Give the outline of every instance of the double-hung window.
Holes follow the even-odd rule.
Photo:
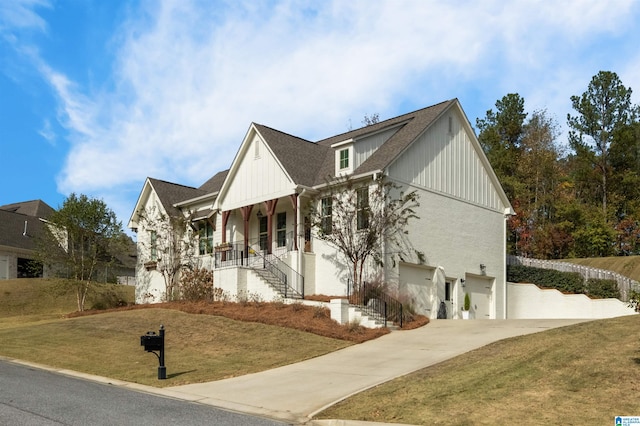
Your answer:
[[[157,261],[157,233],[155,230],[151,230],[153,231],[150,231],[150,250],[151,260],[153,261]]]
[[[321,217],[321,231],[327,235],[332,233],[332,197],[326,197],[321,199],[321,209],[320,213]]]
[[[276,227],[277,247],[284,247],[286,244],[286,212],[282,212],[277,214],[276,221]]]
[[[370,213],[369,198],[369,188],[365,186],[357,190],[357,203],[356,207],[357,223],[357,230],[365,229],[369,227],[369,217]]]
[[[209,222],[205,221],[203,225],[199,230],[199,254],[202,255],[209,254],[213,252],[213,228]]]
[[[341,149],[339,153],[339,166],[340,170],[347,169],[349,166],[349,149]]]

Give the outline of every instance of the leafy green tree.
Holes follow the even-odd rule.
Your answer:
[[[124,253],[127,249],[121,223],[117,219],[115,213],[101,200],[90,198],[85,195],[71,194],[63,203],[62,207],[53,213],[48,221],[47,232],[43,235],[38,248],[38,258],[58,274],[70,278],[69,284],[76,286],[77,305],[79,311],[83,311],[91,281],[96,279],[97,271],[102,271],[115,264],[117,256]]]
[[[576,178],[586,180],[590,178],[585,165],[591,165],[599,177],[600,181],[598,190],[600,197],[603,214],[607,217],[607,203],[610,190],[608,186],[611,170],[610,150],[616,130],[621,126],[630,124],[636,116],[636,108],[631,103],[631,89],[624,86],[616,73],[608,71],[600,71],[590,82],[586,91],[580,96],[571,96],[572,107],[578,113],[575,115],[567,114],[568,125],[571,129],[569,133],[569,142],[580,162],[576,162],[582,171]]]
[[[524,110],[524,100],[518,93],[509,93],[495,104],[496,108],[495,112],[491,109],[486,112],[485,118],[476,120],[476,125],[479,131],[478,139],[483,149],[502,184],[509,199],[513,200],[518,192],[520,182],[516,175],[516,170],[521,154],[521,141],[524,130],[524,125],[527,114]]]

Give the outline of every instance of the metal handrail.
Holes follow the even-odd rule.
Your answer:
[[[256,255],[262,258],[263,267],[278,279],[285,289],[284,297],[303,298],[304,296],[304,277],[276,256],[258,252]],[[291,295],[289,292],[291,290]]]
[[[267,270],[281,283],[285,289],[285,297],[298,297],[302,298],[304,295],[304,277],[293,269],[278,257],[274,255],[267,255],[264,251],[259,249],[259,240],[250,240],[246,251],[244,241],[230,243],[226,243],[224,247],[218,246],[215,248],[214,259],[215,268],[231,266],[245,266],[254,268],[259,267]]]
[[[364,281],[361,286],[351,286],[351,281],[348,281],[348,288],[349,303],[358,307],[364,313],[369,316],[382,319],[386,328],[388,320],[402,327],[404,318],[403,311],[403,305],[396,299],[383,292],[377,290],[380,288]]]

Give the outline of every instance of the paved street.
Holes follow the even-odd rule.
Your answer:
[[[0,423],[4,426],[25,425],[34,426],[73,425],[129,425],[144,426],[171,425],[272,426],[284,425],[284,423],[232,412],[208,406],[132,390],[123,387],[90,381],[40,369],[0,360]]]

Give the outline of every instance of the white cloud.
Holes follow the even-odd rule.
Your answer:
[[[58,182],[61,191],[100,194],[124,210],[131,207],[146,175],[197,186],[218,171],[228,167],[251,120],[313,140],[347,130],[349,122],[358,127],[364,114],[380,113],[381,119],[407,111],[406,106],[419,108],[472,91],[468,98],[471,122],[508,92],[518,92],[526,98],[528,108],[548,108],[563,124],[571,94],[580,94],[601,63],[588,53],[601,37],[619,37],[632,30],[638,13],[637,2],[620,0],[614,8],[594,0],[577,2],[493,1],[447,3],[432,1],[328,1],[315,4],[300,1],[262,2],[192,2],[179,0],[143,4],[142,9],[132,11],[114,38],[118,47],[110,86],[89,92],[43,63],[39,68],[59,98],[61,123],[70,131],[71,149]],[[121,218],[130,212],[118,211]]]
[[[46,0],[13,0],[9,1],[0,1],[0,34],[4,34],[13,32],[17,30],[34,29],[41,31],[45,31],[47,27],[45,20],[41,18],[35,10],[38,8],[51,8],[50,2]]]

